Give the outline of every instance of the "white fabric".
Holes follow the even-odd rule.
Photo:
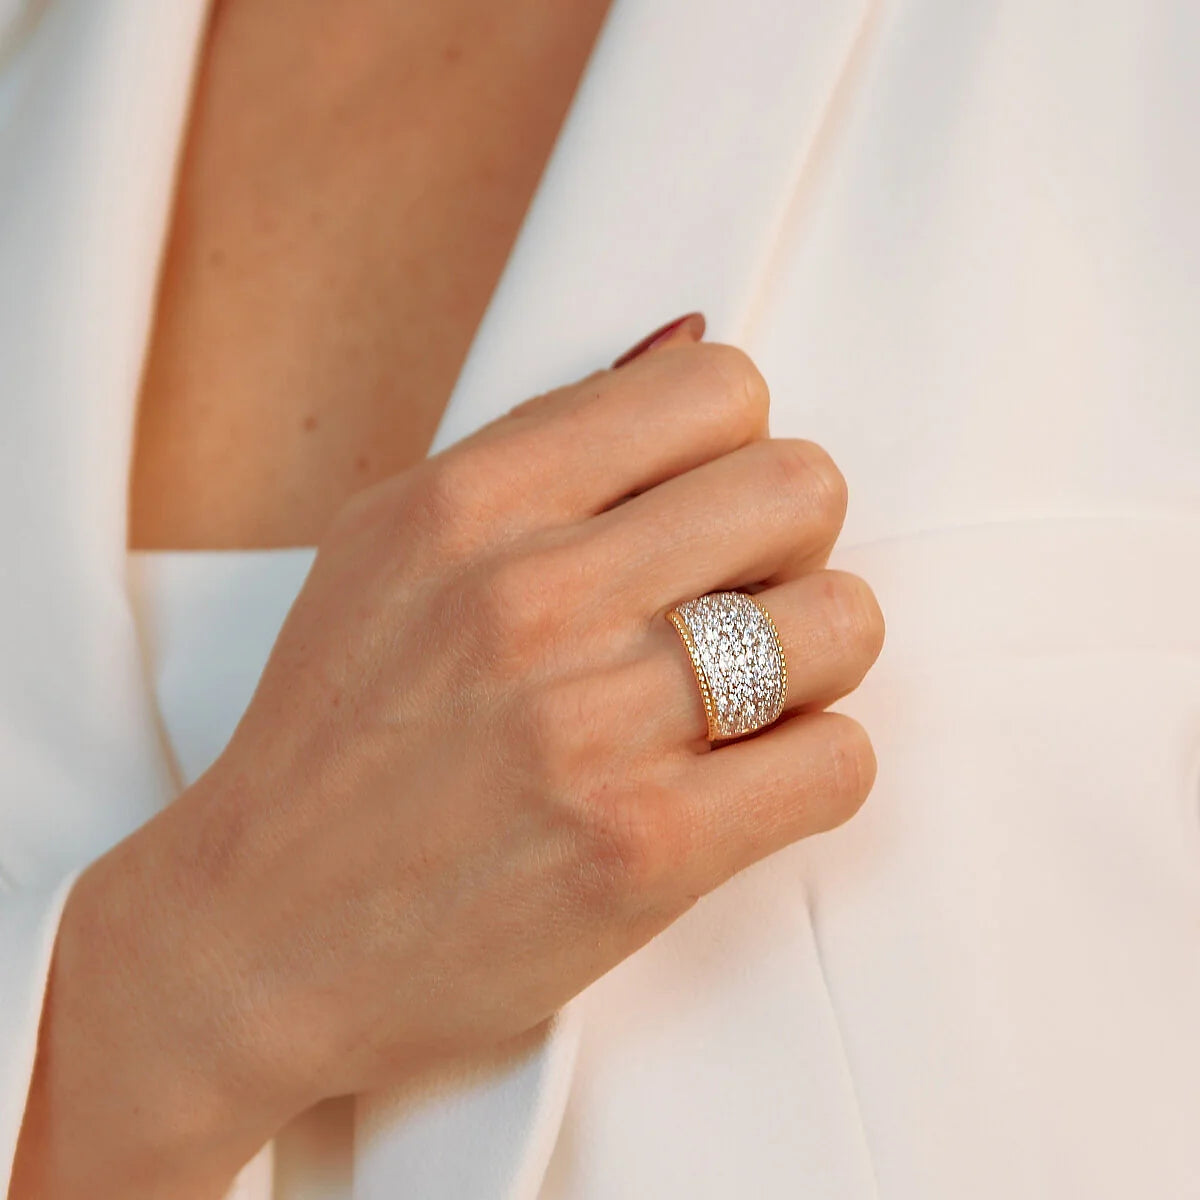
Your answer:
[[[13,23],[0,76],[0,544],[0,1021],[0,1186],[6,1187],[30,1075],[50,947],[67,885],[78,868],[159,810],[175,784],[162,750],[125,583],[125,508],[133,409],[192,65],[203,16],[200,4],[149,5],[112,0],[58,0],[25,6],[34,24]]]
[[[1200,151],[1195,138],[1200,12],[1189,0],[1099,0],[1086,8],[1040,1],[617,0],[436,439],[442,447],[528,394],[587,371],[672,313],[703,307],[714,337],[741,340],[773,383],[773,431],[822,440],[849,474],[853,503],[836,562],[872,580],[889,621],[889,647],[867,683],[844,707],[869,724],[881,759],[876,794],[850,825],[781,854],[733,882],[579,998],[538,1055],[502,1070],[430,1082],[313,1118],[309,1151],[324,1129],[353,1130],[353,1196],[617,1200],[635,1196],[861,1198],[1197,1196],[1200,1188],[1200,518]],[[192,637],[187,594],[236,577],[229,620],[262,653],[279,610],[256,605],[254,564],[176,566],[182,586],[151,615],[125,585],[124,496],[136,379],[202,3],[52,0],[5,59],[0,79],[0,502],[6,567],[0,595],[0,1163],[16,1140],[57,907],[74,870],[167,801],[178,783],[156,725],[208,707],[192,750],[175,746],[186,777],[212,752],[254,673],[188,684],[156,630]],[[317,1165],[285,1200],[321,1193]],[[266,1196],[262,1173],[242,1193]]]

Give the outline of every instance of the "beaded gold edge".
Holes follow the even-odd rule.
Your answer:
[[[707,739],[711,742],[717,739],[717,720],[710,687],[700,659],[698,650],[689,627],[677,609],[673,608],[665,614],[666,618],[677,631],[687,651],[702,699],[707,725]]]

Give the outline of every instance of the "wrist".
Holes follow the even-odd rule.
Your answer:
[[[43,1016],[38,1059],[17,1162],[13,1196],[22,1178],[40,1181],[28,1195],[220,1196],[243,1163],[307,1102],[270,1069],[271,1059],[249,1015],[250,984],[229,952],[230,940],[221,927],[220,899],[187,848],[186,804],[161,814],[82,873],[67,900],[59,930]],[[190,803],[205,807],[204,797],[186,797]]]

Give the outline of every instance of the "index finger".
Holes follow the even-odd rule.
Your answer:
[[[737,449],[766,434],[769,395],[766,383],[748,356],[731,346],[716,343],[674,344],[541,397],[427,461],[432,470],[440,461],[479,473],[474,485],[504,496],[506,510],[513,520],[533,527],[572,523],[603,511],[624,498]]]

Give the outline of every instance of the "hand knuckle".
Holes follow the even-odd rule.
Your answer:
[[[420,468],[408,495],[410,504],[416,508],[415,518],[441,541],[450,545],[461,543],[473,545],[486,526],[493,504],[489,489],[489,477],[484,452],[461,450],[431,459]]]
[[[884,619],[874,592],[863,578],[847,572],[832,570],[825,572],[825,588],[829,611],[829,620],[838,641],[847,655],[868,665],[875,661],[882,649],[885,633]]]
[[[748,439],[765,428],[769,402],[769,391],[766,381],[751,357],[738,347],[720,343],[702,343],[695,348],[695,364],[712,378],[714,387],[724,403],[726,412],[735,429],[744,439]]]
[[[558,800],[572,799],[579,783],[586,778],[584,748],[587,742],[590,717],[586,707],[586,697],[577,685],[543,685],[520,698],[518,722],[522,731],[521,739],[528,766],[544,793]]]
[[[834,530],[840,528],[847,510],[848,492],[845,477],[827,451],[816,443],[802,439],[773,439],[768,445],[768,453],[772,459],[779,486],[798,501],[803,510]]]
[[[607,881],[608,898],[622,906],[639,904],[660,887],[668,858],[669,837],[663,837],[663,819],[656,815],[653,804],[636,789],[613,796],[591,797],[584,853],[593,866],[597,878]]]
[[[527,666],[529,657],[543,647],[551,613],[549,588],[536,558],[524,555],[515,555],[488,564],[477,571],[468,604],[469,616],[485,649],[493,660],[515,661],[521,667]]]
[[[829,785],[835,813],[839,821],[847,819],[859,808],[869,793],[875,780],[877,765],[871,741],[864,728],[856,720],[842,714],[827,714],[830,718],[825,743],[828,756]]]

